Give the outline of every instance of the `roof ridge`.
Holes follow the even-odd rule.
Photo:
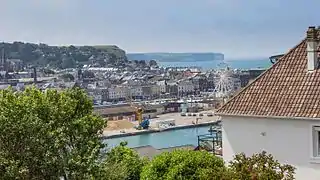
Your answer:
[[[242,89],[239,91],[224,104],[219,108],[218,109],[215,113],[215,114],[220,115],[219,111],[223,108],[229,104],[243,92],[245,91],[251,86],[255,83],[268,72],[274,68],[283,60],[281,59],[285,59],[290,53],[298,48],[301,44],[305,43],[306,39],[305,37],[304,39],[300,41],[297,45],[290,49],[284,56],[280,57],[278,61],[277,61],[269,68],[262,73],[250,83]],[[220,114],[224,114],[226,113],[222,113]]]

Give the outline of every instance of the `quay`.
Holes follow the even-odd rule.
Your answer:
[[[137,130],[133,132],[123,133],[113,134],[108,136],[106,135],[102,136],[102,139],[109,139],[123,137],[139,135],[144,134],[156,133],[166,131],[182,129],[197,127],[200,127],[212,125],[216,125],[217,123],[217,121],[212,121],[210,122],[204,122],[196,124],[178,125],[165,128],[160,128],[162,129],[157,128],[153,128],[146,130]]]
[[[204,111],[197,113],[193,113],[198,116],[181,116],[181,113],[168,113],[159,115],[155,118],[150,118],[150,125],[149,129],[145,130],[138,130],[133,127],[139,125],[137,121],[119,120],[108,121],[107,126],[104,130],[102,139],[107,139],[119,137],[131,136],[145,134],[154,133],[164,131],[182,129],[196,127],[208,126],[209,125],[214,124],[219,120],[219,116],[207,116],[213,111]],[[159,122],[164,122],[167,120],[174,120],[174,126],[167,126],[159,128]],[[200,118],[199,114],[204,114]]]

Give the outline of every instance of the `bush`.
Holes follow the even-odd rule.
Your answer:
[[[242,153],[235,156],[234,160],[230,162],[230,168],[233,178],[237,179],[246,180],[267,180],[271,179],[280,180],[293,180],[294,178],[295,169],[293,166],[285,164],[284,165],[280,164],[277,160],[275,160],[271,154],[267,154],[264,150],[263,152],[258,154],[254,154],[253,156],[249,157]]]
[[[133,150],[127,147],[127,143],[121,143],[120,145],[112,149],[108,152],[107,151],[106,158],[104,164],[104,168],[105,172],[110,172],[105,174],[110,174],[113,179],[121,178],[124,180],[126,179],[131,180],[139,180],[140,178],[140,174],[144,165],[146,164],[147,160],[145,159],[140,158],[138,154]],[[120,167],[120,169],[116,169],[115,167]]]
[[[225,179],[224,175],[228,171],[222,159],[211,154],[207,152],[201,151],[180,150],[176,150],[172,152],[166,152],[161,154],[157,156],[149,163],[143,168],[141,175],[141,180],[157,180],[161,179],[170,180],[190,179],[197,180],[215,179],[220,180]]]

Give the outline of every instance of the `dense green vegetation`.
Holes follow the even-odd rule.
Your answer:
[[[267,180],[271,179],[278,180],[290,180],[294,179],[294,175],[295,169],[293,166],[285,164],[283,165],[278,162],[271,154],[267,154],[264,150],[261,154],[254,154],[253,156],[249,157],[242,153],[235,156],[234,160],[230,163],[230,167],[231,177],[235,179],[248,180],[254,179],[261,180]]]
[[[243,154],[237,155],[230,165],[226,165],[221,159],[207,152],[180,150],[160,154],[151,160],[141,158],[138,154],[123,143],[112,149],[108,149],[101,141],[102,130],[106,124],[105,120],[93,114],[92,102],[83,90],[75,88],[62,91],[50,90],[42,91],[38,89],[29,87],[22,92],[15,92],[11,89],[1,90],[0,95],[0,147],[0,179],[9,180],[27,180],[58,179],[62,177],[67,180],[140,180],[156,180],[160,179],[169,180],[206,180],[210,179],[233,180],[263,180],[272,179],[279,180],[283,179],[293,180],[294,168],[289,165],[282,165],[271,156],[264,152],[247,157]]]
[[[55,68],[72,68],[85,63],[92,60],[100,65],[104,66],[108,64],[111,65],[121,65],[127,61],[125,51],[116,46],[77,46],[51,46],[44,44],[37,44],[18,42],[14,42],[12,43],[0,43],[1,57],[2,55],[2,50],[4,50],[5,58],[12,59],[18,59],[22,60],[24,64],[28,65],[32,65],[49,66]]]
[[[294,172],[295,168],[289,165],[282,165],[269,154],[264,152],[247,157],[243,154],[236,155],[233,161],[230,162],[230,165],[225,165],[222,159],[206,152],[202,151],[194,151],[179,150],[168,153],[163,153],[157,156],[148,163],[143,169],[141,173],[141,180],[154,180],[158,179],[175,180],[189,179],[192,180],[210,180],[208,179],[217,180],[294,180]]]
[[[97,161],[100,155],[100,151],[104,146],[101,142],[99,136],[105,124],[103,119],[93,114],[92,103],[83,90],[75,89],[58,92],[54,90],[48,90],[42,93],[39,89],[33,88],[28,88],[22,92],[15,92],[11,89],[1,90],[0,95],[0,132],[2,132],[0,138],[0,170],[1,178],[6,179],[52,179],[63,176],[69,179],[85,179],[91,176],[98,166]]]
[[[105,162],[107,162],[107,164],[112,164],[117,165],[122,167],[122,171],[121,172],[125,174],[125,178],[122,179],[139,180],[140,178],[140,174],[142,170],[142,169],[147,162],[147,159],[144,159],[140,158],[138,154],[134,151],[127,147],[126,148],[126,143],[121,143],[119,146],[112,149],[106,155]],[[120,174],[122,173],[118,173],[116,174]]]
[[[222,159],[214,156],[208,152],[200,151],[194,151],[178,150],[171,152],[166,152],[156,157],[148,164],[144,167],[141,176],[141,180],[153,180],[164,179],[168,180],[197,179],[214,179],[218,180],[223,179],[227,171],[227,170]]]
[[[66,82],[74,81],[74,79],[75,79],[73,75],[69,73],[65,73],[67,74],[63,74],[59,77],[62,79]]]

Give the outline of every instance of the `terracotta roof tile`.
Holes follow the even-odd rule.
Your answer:
[[[320,118],[320,69],[310,72],[307,71],[307,50],[306,39],[305,39],[287,53],[287,54],[282,57],[270,68],[263,73],[255,80],[220,108],[216,113],[220,115],[238,115],[267,116],[290,117],[297,117]]]

